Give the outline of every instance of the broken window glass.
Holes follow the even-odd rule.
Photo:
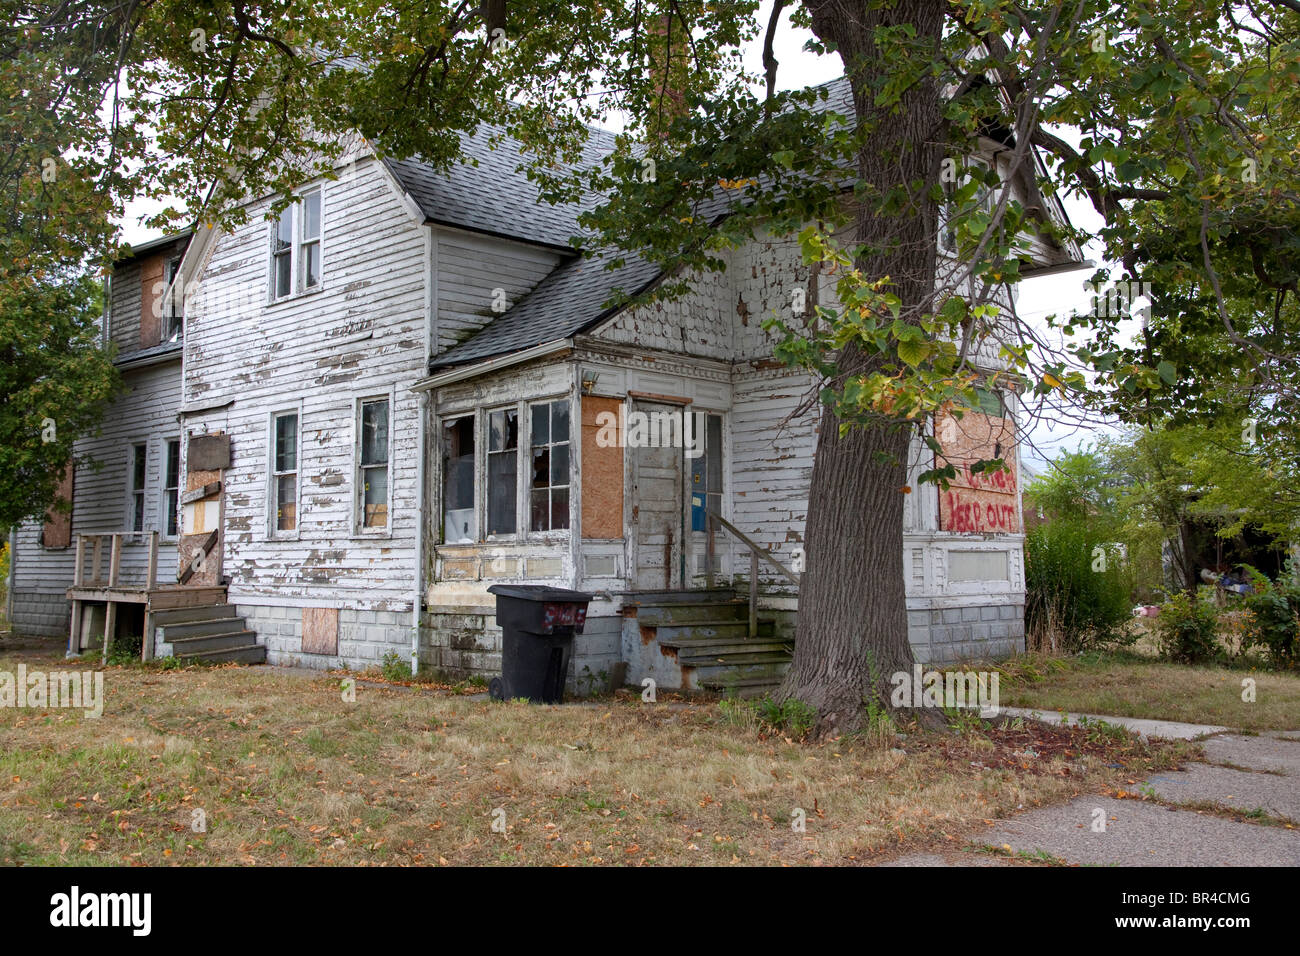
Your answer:
[[[488,505],[487,534],[513,534],[517,532],[516,508],[517,480],[518,414],[515,409],[500,409],[489,413],[489,443],[487,461]]]
[[[443,426],[444,486],[444,543],[470,543],[477,540],[477,532],[474,495],[475,447],[474,415],[468,415],[445,422]]]

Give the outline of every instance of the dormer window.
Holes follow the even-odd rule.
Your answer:
[[[272,299],[280,299],[319,288],[321,281],[322,196],[319,187],[299,194],[296,201],[282,211],[275,223],[273,236],[271,273]]]

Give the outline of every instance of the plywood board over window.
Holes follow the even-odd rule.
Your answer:
[[[56,492],[55,502],[67,502],[68,510],[55,507],[48,510],[42,532],[41,541],[44,547],[52,549],[68,548],[71,544],[71,533],[72,517],[71,504],[74,499],[74,467],[70,463],[66,468]]]
[[[302,653],[327,655],[336,655],[338,651],[339,611],[335,608],[303,608],[302,613]]]
[[[947,414],[936,419],[936,433],[947,461],[954,465],[957,474],[947,490],[940,490],[940,526],[943,531],[973,533],[1016,533],[1020,531],[1019,510],[1019,491],[1015,444],[1015,423],[1011,418],[986,412],[969,411],[959,420]],[[1003,458],[1010,471],[971,472],[971,466],[978,461]],[[935,467],[941,467],[944,461],[938,461]]]
[[[624,450],[616,443],[602,446],[597,440],[602,413],[607,413],[602,421],[609,421],[610,414],[617,422],[622,403],[620,399],[584,395],[581,402],[582,432],[581,468],[582,478],[582,537],[597,539],[621,538],[624,534],[623,519],[624,485]]]

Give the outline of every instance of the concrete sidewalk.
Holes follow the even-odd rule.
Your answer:
[[[1003,821],[981,837],[980,844],[1002,848],[1020,856],[1046,854],[1070,864],[1133,866],[1300,866],[1300,731],[1270,732],[1252,735],[1226,733],[1227,728],[1167,721],[1066,714],[1066,725],[1077,724],[1080,715],[1123,726],[1145,736],[1190,740],[1205,737],[1206,763],[1191,763],[1185,770],[1158,774],[1136,785],[1137,793],[1154,795],[1159,802],[1098,796],[1083,796],[1067,804],[1027,811]],[[974,852],[909,854],[884,863],[889,866],[1006,865],[1011,861]],[[1060,725],[1061,714],[1004,708],[1003,713]],[[1258,817],[1258,822],[1240,822],[1215,813],[1219,809]]]

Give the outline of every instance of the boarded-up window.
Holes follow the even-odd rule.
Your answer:
[[[581,405],[582,433],[582,490],[582,537],[607,539],[623,537],[624,450],[618,441],[597,441],[603,424],[607,435],[611,430],[618,435],[617,425],[621,399],[584,395]],[[608,425],[612,422],[616,425],[612,430]]]
[[[41,536],[42,545],[47,548],[68,548],[71,543],[72,512],[71,507],[74,497],[74,468],[70,463],[65,470],[61,481],[56,492],[55,505],[47,513]],[[60,502],[66,503],[66,510],[58,506]]]
[[[330,655],[338,654],[339,611],[335,608],[303,608],[302,613],[302,653]]]
[[[1006,415],[1004,398],[999,393],[990,391],[979,395],[981,411],[967,411],[960,420],[950,415],[940,415],[936,420],[936,434],[947,461],[955,467],[956,473],[947,490],[940,490],[939,515],[941,530],[968,533],[1017,533],[1021,530],[1019,518],[1019,492],[1015,444],[1015,421]],[[996,460],[1004,460],[1009,470],[971,470],[976,462]]]

